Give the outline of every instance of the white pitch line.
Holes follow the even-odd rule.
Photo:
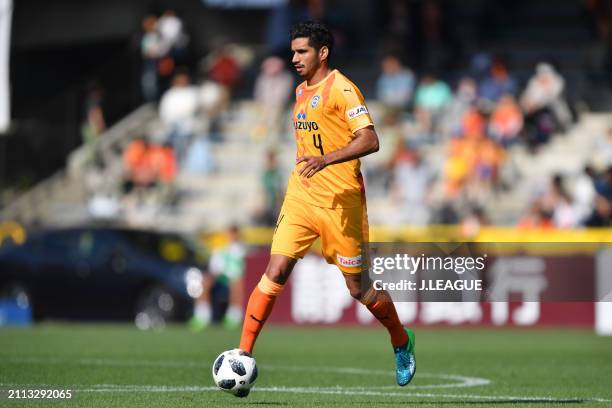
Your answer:
[[[208,368],[208,364],[199,363],[191,361],[158,361],[102,359],[86,358],[69,360],[53,358],[47,359],[43,359],[32,357],[26,358],[17,358],[3,359],[0,361],[9,361],[17,363],[43,364],[68,364],[129,367],[155,367],[178,368],[192,367],[195,368]],[[391,369],[387,370],[349,367],[323,367],[289,366],[265,365],[258,365],[260,369],[275,371],[304,372],[322,372],[352,375],[381,376],[394,377],[395,373]],[[464,388],[482,386],[491,384],[490,380],[483,378],[449,374],[425,373],[418,373],[419,378],[426,378],[453,381],[449,383],[435,384],[415,384],[410,388],[425,389]],[[396,388],[392,385],[387,386],[381,386],[378,388]]]
[[[543,397],[503,396],[493,396],[469,394],[445,394],[377,391],[398,388],[394,386],[382,386],[366,387],[346,387],[340,386],[324,388],[318,387],[257,387],[253,390],[264,392],[277,392],[311,394],[319,393],[326,394],[404,397],[431,398],[461,398],[481,400],[506,400],[551,402],[580,401],[608,403],[612,400],[595,397],[582,398],[576,397],[567,398]],[[202,363],[169,361],[123,360],[85,358],[76,360],[28,358],[11,358],[0,360],[19,363],[48,364],[63,364],[70,363],[82,365],[94,365],[140,367],[184,367],[204,368],[209,366]],[[217,391],[217,387],[187,386],[163,386],[103,384],[92,388],[84,388],[76,391],[89,392],[193,392]],[[289,367],[269,365],[263,365],[259,367],[277,371],[306,371],[361,375],[379,375],[392,376],[391,371],[362,368],[346,367]],[[448,384],[411,385],[409,389],[422,388],[458,388],[488,385],[492,382],[483,378],[462,376],[450,374],[418,373],[419,378],[439,378],[461,382]],[[18,384],[0,384],[0,386],[14,386]],[[59,386],[47,384],[36,384],[40,386]]]
[[[286,367],[270,365],[258,365],[263,369],[270,369],[274,371],[315,372],[323,372],[358,375],[366,375],[370,376],[374,375],[381,376],[394,377],[395,373],[391,369],[387,370],[359,368],[345,367],[310,367],[298,366]],[[491,384],[491,380],[483,378],[450,374],[422,373],[417,374],[419,378],[430,378],[454,381],[456,382],[445,384],[434,384],[412,385],[411,388],[427,389],[444,388],[461,388],[483,386]],[[397,388],[393,385],[387,386],[375,386],[378,388]]]

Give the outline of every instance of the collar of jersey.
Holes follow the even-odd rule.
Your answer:
[[[309,86],[307,85],[305,85],[303,89],[309,91],[317,88],[324,84],[333,74],[337,72],[337,69],[333,69],[326,77],[317,83]],[[306,84],[306,81],[304,81],[304,84]]]

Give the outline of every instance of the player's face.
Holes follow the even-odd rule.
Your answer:
[[[310,47],[308,38],[297,38],[291,41],[291,47],[293,55],[292,62],[298,74],[307,79],[313,76],[321,64],[321,51],[317,52],[311,45]]]

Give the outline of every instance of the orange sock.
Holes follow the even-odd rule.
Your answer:
[[[408,336],[403,327],[400,321],[393,303],[387,294],[387,300],[384,295],[382,296],[378,296],[378,299],[373,303],[366,306],[370,311],[378,320],[382,324],[386,327],[390,335],[393,347],[397,347],[405,345],[408,341]]]
[[[271,313],[277,296],[282,291],[283,285],[277,284],[273,282],[264,275],[256,288],[251,293],[247,306],[245,314],[240,344],[239,348],[251,354],[256,340],[265,322]]]

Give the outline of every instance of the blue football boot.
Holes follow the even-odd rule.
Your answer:
[[[408,385],[414,376],[416,371],[415,348],[415,335],[412,330],[406,328],[405,330],[408,336],[409,340],[405,345],[399,347],[395,347],[394,350],[396,362],[396,377],[398,385],[403,386]]]

